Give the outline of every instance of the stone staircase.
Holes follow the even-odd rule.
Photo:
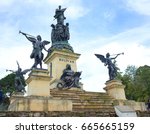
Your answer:
[[[85,115],[87,114],[91,116],[116,116],[115,111],[113,105],[113,98],[112,98],[105,93],[93,92],[84,91],[70,90],[62,90],[54,89],[50,91],[51,96],[56,99],[63,99],[72,100],[73,106],[73,111],[71,112],[77,113],[85,114]]]
[[[54,89],[50,91],[50,93],[53,99],[70,100],[72,101],[73,107],[72,111],[0,111],[0,117],[115,117],[116,115],[114,107],[113,108],[114,99],[109,96],[105,93],[95,92],[84,91],[74,90],[62,90]]]

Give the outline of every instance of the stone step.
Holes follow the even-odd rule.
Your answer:
[[[95,108],[91,109],[87,108],[73,108],[74,113],[75,112],[80,112],[78,111],[85,112],[92,112],[92,111],[96,112],[103,111],[104,112],[105,111],[107,113],[111,112],[111,111],[115,113],[115,110],[112,108],[104,108],[106,109],[102,108]]]
[[[112,98],[106,94],[99,94],[95,95],[91,94],[85,94],[87,93],[83,94],[71,93],[63,93],[65,92],[60,93],[54,92],[56,93],[51,93],[51,95],[55,97],[58,96],[79,96],[81,98]]]
[[[113,106],[113,104],[112,103],[108,103],[94,102],[73,102],[74,105],[98,105],[109,106]]]
[[[82,112],[89,112],[87,111],[93,112],[98,111],[96,112],[101,112],[104,114],[106,113],[103,113],[105,111],[107,113],[111,113],[111,111],[115,113],[115,111],[113,105],[113,98],[112,98],[105,93],[94,92],[84,91],[65,90],[51,90],[51,94],[54,98],[63,99],[72,100],[73,106],[73,111]]]
[[[84,97],[74,96],[53,96],[53,98],[59,98],[63,99],[67,99],[71,100],[69,99],[73,100],[77,100],[88,101],[92,101],[90,102],[94,101],[92,102],[97,101],[112,101],[112,99],[110,98],[94,98],[90,97],[90,98],[85,97],[84,99]]]
[[[54,97],[52,98],[61,99],[65,99],[72,100],[74,103],[74,101],[77,102],[85,102],[83,101],[88,102],[92,102],[90,103],[94,102],[92,103],[96,102],[99,103],[97,102],[106,103],[108,104],[109,103],[113,103],[113,100],[110,98],[104,98],[106,99],[102,98],[82,98],[75,96],[77,97],[73,96],[74,97],[70,96],[57,96],[59,97]]]
[[[97,111],[71,111],[73,112],[68,111],[64,112],[66,111],[62,111],[46,112],[39,112],[37,111],[38,112],[31,111],[27,112],[21,111],[0,111],[0,117],[116,117],[116,116],[115,112],[110,110],[111,111],[104,110],[101,110]]]
[[[93,93],[95,94],[88,92],[90,93],[85,92],[83,93],[78,93],[78,95],[83,96],[81,95],[88,96],[97,96],[95,97],[102,96],[106,97],[109,96],[105,93]]]
[[[94,97],[111,97],[109,96],[105,93],[93,92],[83,92],[79,91],[81,92],[77,91],[62,91],[64,90],[60,91],[59,90],[53,91],[55,90],[51,91],[50,92],[52,96],[58,95],[56,96],[63,96],[68,95],[72,96],[73,95],[82,96],[86,96],[91,97],[89,96]]]
[[[90,103],[95,102],[108,103],[112,103],[114,101],[110,99],[91,99],[87,100],[81,99],[80,100],[80,101],[84,102],[82,101],[88,102],[92,102]]]
[[[72,99],[70,98],[75,99],[80,99],[79,96],[61,96],[57,95],[52,97],[56,98],[60,98],[64,99],[62,98],[69,99],[69,98]]]
[[[92,108],[90,109],[99,108],[114,108],[110,105],[100,105],[96,104],[92,105],[88,104],[84,104],[80,105],[79,103],[79,105],[75,104],[73,104],[73,108]]]
[[[83,96],[96,97],[110,97],[105,93],[99,93],[96,94],[94,93],[95,94],[91,93],[82,92],[84,93],[73,92],[69,93],[71,92],[64,92],[60,91],[62,92],[51,92],[52,97],[54,95],[60,95],[58,96],[64,95],[62,96],[66,95],[70,95],[70,96],[74,95]]]
[[[54,89],[50,91],[50,93],[55,94],[75,94],[82,95],[82,94],[86,95],[99,96],[99,95],[103,96],[104,94],[104,96],[108,94],[105,93],[95,92],[84,91],[80,91],[68,90],[60,90]]]
[[[110,110],[114,110],[113,104],[111,103],[107,103],[109,104],[94,102],[95,103],[84,102],[82,103],[73,103],[73,107],[74,111],[76,108],[76,110],[87,111],[87,109],[92,111],[97,109],[97,110],[101,109],[105,109],[106,110],[107,109],[108,110],[112,109]]]

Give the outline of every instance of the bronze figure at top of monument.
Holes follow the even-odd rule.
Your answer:
[[[51,26],[52,28],[51,35],[51,39],[52,45],[49,50],[49,52],[52,52],[54,50],[61,50],[63,49],[68,50],[72,52],[73,52],[73,49],[68,42],[68,41],[70,38],[69,27],[69,23],[66,23],[64,26],[64,21],[66,18],[64,15],[64,13],[66,9],[67,8],[63,8],[63,10],[60,5],[58,8],[59,9],[56,9],[54,17],[57,21],[57,24],[56,25],[52,24]]]

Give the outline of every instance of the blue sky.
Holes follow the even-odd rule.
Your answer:
[[[39,1],[35,0],[26,0],[22,1],[18,0],[1,0],[0,3],[0,61],[0,78],[1,78],[8,74],[5,70],[8,69],[17,69],[16,60],[18,60],[23,70],[32,66],[33,62],[29,57],[32,50],[32,45],[22,35],[18,34],[19,30],[26,32],[35,36],[39,34],[46,40],[50,40],[51,27],[49,26],[53,23],[57,22],[52,20],[54,15],[56,7],[57,9],[59,4],[63,7],[67,7],[65,14],[66,18],[65,22],[69,22],[69,26],[70,30],[71,38],[69,42],[74,49],[75,52],[81,54],[80,58],[77,62],[78,70],[83,72],[82,75],[82,81],[84,85],[84,90],[95,91],[103,91],[104,84],[108,79],[107,68],[93,55],[97,53],[105,55],[108,51],[112,54],[123,52],[126,54],[118,57],[117,62],[118,66],[122,72],[125,70],[128,65],[133,65],[137,66],[150,65],[150,4],[150,0],[43,0]],[[51,46],[49,45],[47,48]]]

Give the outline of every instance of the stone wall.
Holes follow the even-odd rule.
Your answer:
[[[11,98],[11,102],[9,107],[8,110],[9,111],[72,111],[72,102],[71,100],[67,100],[63,99],[64,100],[59,99],[55,99],[51,97],[34,96],[25,96],[27,97],[21,96],[12,96]]]

